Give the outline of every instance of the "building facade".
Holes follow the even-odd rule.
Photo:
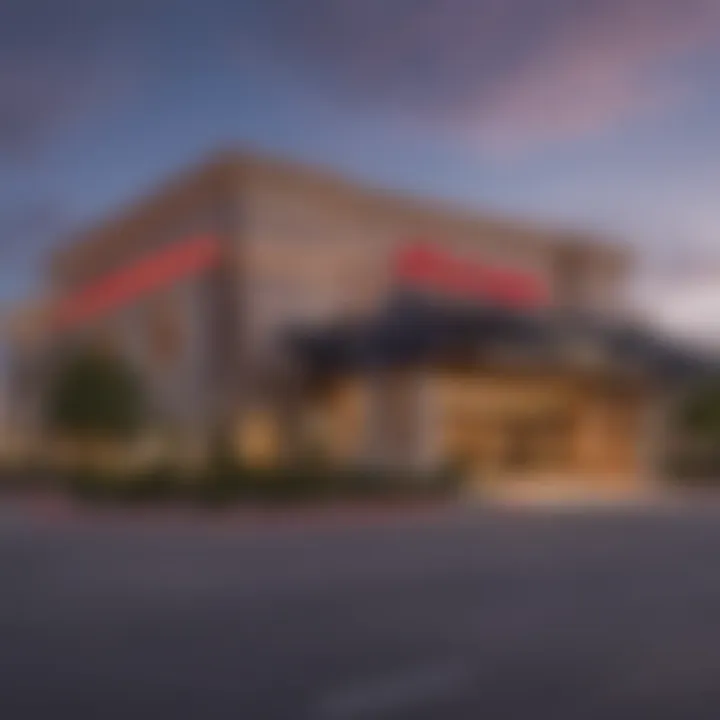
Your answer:
[[[151,391],[157,419],[192,437],[218,426],[230,427],[241,451],[254,459],[271,459],[311,441],[336,462],[366,461],[424,466],[459,459],[475,473],[500,478],[510,474],[566,473],[626,479],[648,473],[650,414],[657,401],[658,375],[645,363],[607,358],[608,335],[586,329],[621,325],[632,260],[625,251],[587,238],[467,214],[460,211],[364,188],[323,171],[247,155],[225,155],[184,176],[58,251],[50,264],[43,358],[58,358],[82,342],[100,343],[126,356],[142,373]],[[528,318],[534,329],[552,327],[540,353],[524,336],[510,340],[487,327],[509,328],[518,317]],[[393,340],[408,334],[407,347],[393,350]],[[560,332],[555,329],[572,325],[583,332]]]

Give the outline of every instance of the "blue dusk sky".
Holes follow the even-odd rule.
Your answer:
[[[707,332],[720,309],[720,141],[720,0],[123,0],[4,0],[0,5],[0,298],[6,302],[32,291],[42,254],[60,239],[142,194],[167,176],[221,147],[247,148],[325,165],[370,184],[447,199],[467,206],[606,234],[637,249],[643,265],[637,281],[638,297],[659,313]]]

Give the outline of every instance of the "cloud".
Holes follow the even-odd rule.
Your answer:
[[[684,79],[674,72],[677,62],[720,41],[720,4],[715,0],[417,0],[390,2],[383,0],[307,0],[278,4],[273,12],[266,13],[263,41],[273,55],[313,89],[344,103],[400,115],[409,121],[458,133],[487,149],[516,149],[604,132],[678,102],[688,88]]]
[[[105,4],[87,0],[9,0],[0,7],[0,160],[25,160],[46,147],[56,136],[79,121],[95,115],[103,117],[106,112],[119,105],[126,93],[132,89],[132,75],[138,71],[133,59],[135,42],[143,28],[139,0],[127,0],[119,14]]]
[[[638,0],[634,2],[616,3],[609,2],[596,12],[569,18],[553,35],[535,59],[510,74],[504,86],[484,98],[486,110],[479,109],[480,131],[499,144],[528,143],[557,140],[612,129],[647,112],[656,111],[682,98],[686,90],[680,78],[671,72],[673,62],[720,39],[720,6],[714,2],[653,3]]]
[[[720,347],[720,288],[716,277],[707,272],[702,275],[664,283],[657,282],[645,288],[637,301],[642,317],[660,329],[682,340],[705,345]]]
[[[244,0],[205,0],[129,0],[113,4],[87,0],[5,0],[0,9],[0,154],[6,158],[36,148],[65,127],[110,105],[119,87],[137,84],[156,65],[171,73],[173,53],[210,52],[236,27],[237,58],[262,78],[262,67],[252,68],[253,58],[278,68],[308,92],[345,106],[461,137],[486,150],[516,150],[604,132],[679,103],[693,84],[676,72],[676,62],[720,41],[720,2],[716,0]]]
[[[69,67],[61,67],[51,63],[27,62],[15,57],[11,63],[6,61],[0,69],[0,96],[2,100],[0,107],[0,157],[7,159],[24,158],[42,146],[54,132],[86,109],[90,93],[89,80],[84,73],[76,73]]]

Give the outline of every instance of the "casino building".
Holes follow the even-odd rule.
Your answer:
[[[626,322],[624,301],[633,263],[625,250],[584,237],[481,216],[361,187],[324,171],[245,154],[225,154],[188,173],[68,244],[51,258],[41,324],[31,343],[15,342],[14,408],[22,408],[25,432],[42,432],[38,414],[43,384],[60,358],[80,343],[100,343],[134,362],[151,390],[157,422],[198,443],[218,424],[227,429],[247,459],[266,463],[309,447],[338,462],[366,462],[425,467],[449,461],[461,461],[471,474],[499,484],[509,478],[564,477],[570,481],[625,485],[653,480],[662,464],[664,404],[672,388],[699,369],[694,359]]]

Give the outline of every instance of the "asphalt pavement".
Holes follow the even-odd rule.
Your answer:
[[[0,508],[0,716],[1,720],[227,719],[350,720],[355,718],[526,719],[650,718],[687,720],[720,718],[720,507],[687,506],[668,508],[627,508],[563,511],[445,510],[432,514],[385,516],[383,520],[256,525],[186,521],[159,523],[95,518],[54,520],[14,508]]]

